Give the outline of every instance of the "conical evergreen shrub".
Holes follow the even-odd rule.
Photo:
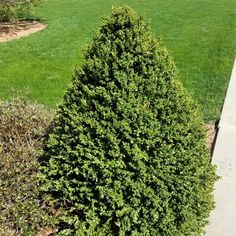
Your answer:
[[[84,65],[75,72],[71,87],[66,92],[63,103],[59,107],[53,130],[50,136],[42,158],[42,182],[43,190],[51,196],[60,216],[59,229],[62,235],[148,235],[155,236],[200,235],[207,222],[207,218],[214,204],[212,196],[213,185],[216,179],[215,168],[210,163],[210,156],[205,144],[205,136],[200,116],[196,105],[178,82],[175,67],[166,50],[150,31],[148,25],[128,7],[114,7],[111,16],[104,21],[86,53]]]

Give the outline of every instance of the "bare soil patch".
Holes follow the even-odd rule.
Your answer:
[[[0,42],[5,42],[24,37],[36,32],[37,32],[45,28],[47,26],[37,21],[19,21],[17,22],[9,23],[11,22],[0,23]]]
[[[206,143],[209,148],[211,150],[211,154],[213,152],[216,138],[217,134],[217,125],[215,124],[206,124],[205,127],[207,135],[206,139]]]

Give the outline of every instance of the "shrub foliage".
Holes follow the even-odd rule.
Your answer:
[[[37,6],[38,5],[43,1],[41,0],[0,0],[0,22],[7,22],[23,18],[27,15],[31,13],[33,7]]]
[[[74,75],[71,87],[66,92],[63,103],[59,107],[55,120],[55,126],[49,138],[42,157],[41,175],[43,190],[52,196],[55,206],[61,214],[59,228],[62,235],[192,235],[200,235],[207,221],[208,216],[214,204],[212,196],[213,184],[216,179],[215,168],[210,164],[209,153],[204,143],[205,137],[200,116],[196,105],[179,83],[176,72],[175,66],[162,43],[151,33],[147,24],[128,7],[114,7],[111,17],[106,18],[94,38],[86,53],[84,66],[77,70]]]
[[[44,108],[40,106],[31,104],[19,98],[8,101],[0,101],[0,213],[0,235],[4,236],[17,235],[35,235],[36,231],[39,231],[48,225],[50,225],[47,211],[40,195],[38,177],[37,179],[38,165],[37,158],[38,152],[41,147],[44,134],[52,118],[52,114]]]

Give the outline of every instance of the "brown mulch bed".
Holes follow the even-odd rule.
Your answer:
[[[0,25],[0,42],[5,42],[24,37],[44,29],[47,26],[37,21],[18,21],[16,22],[1,22]]]
[[[217,134],[217,124],[206,124],[205,126],[207,134],[206,141],[207,146],[208,146],[211,151],[211,153],[213,152],[216,138]]]

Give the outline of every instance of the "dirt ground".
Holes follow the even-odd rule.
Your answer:
[[[217,129],[215,124],[206,124],[206,127],[205,125],[207,135],[206,139],[206,143],[209,148],[211,151],[212,152],[213,152],[215,141],[217,133]]]
[[[19,21],[17,22],[10,23],[8,22],[4,23],[0,23],[0,42],[5,42],[24,37],[44,29],[47,26],[37,21]]]

